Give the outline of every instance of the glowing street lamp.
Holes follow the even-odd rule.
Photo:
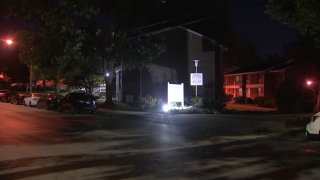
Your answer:
[[[7,38],[5,39],[0,39],[3,43],[9,46],[11,46],[14,42],[11,38]]]
[[[307,86],[310,86],[314,83],[310,80],[307,80],[306,82]]]
[[[8,39],[4,41],[8,44],[6,45],[10,45],[9,46],[13,44],[13,41],[10,39]]]

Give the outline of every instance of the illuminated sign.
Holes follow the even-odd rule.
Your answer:
[[[179,103],[180,101],[182,108],[184,105],[184,85],[183,83],[179,84],[172,84],[168,83],[168,104],[171,105],[173,103],[177,103],[177,102]]]
[[[190,85],[195,86],[202,86],[203,84],[203,74],[201,73],[190,73],[191,77],[190,75]]]

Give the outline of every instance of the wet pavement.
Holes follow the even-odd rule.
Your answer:
[[[263,115],[185,114],[164,116],[163,114],[128,111],[103,111],[93,115],[89,114],[78,114],[62,113],[8,104],[0,103],[0,179],[318,179],[320,175],[320,144],[317,140],[306,141],[304,137],[304,124],[307,117],[300,115]]]

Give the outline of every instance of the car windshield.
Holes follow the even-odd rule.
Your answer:
[[[77,99],[94,99],[93,95],[92,95],[88,93],[77,93],[73,96]]]

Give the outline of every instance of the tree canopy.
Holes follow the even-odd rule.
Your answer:
[[[19,56],[22,62],[37,68],[39,77],[56,80],[63,78],[68,79],[76,76],[85,79],[97,79],[92,77],[99,74],[103,76],[105,65],[111,63],[117,63],[124,62],[131,66],[150,60],[160,52],[162,48],[158,42],[145,37],[140,38],[133,40],[129,40],[129,32],[137,26],[142,25],[150,14],[155,13],[155,9],[161,7],[161,1],[155,0],[112,0],[108,1],[94,0],[28,0],[19,0],[15,1],[5,0],[1,2],[2,11],[0,15],[17,20],[20,24],[20,29],[16,31],[16,35],[15,39],[19,48]]]
[[[274,18],[285,24],[298,29],[302,32],[309,34],[313,37],[315,41],[317,46],[320,46],[320,10],[319,12],[320,6],[320,2],[316,0],[269,0],[267,7],[267,12]]]

